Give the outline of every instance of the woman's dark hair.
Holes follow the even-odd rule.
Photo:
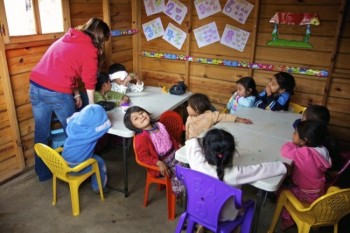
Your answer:
[[[88,35],[92,39],[94,46],[98,49],[99,61],[99,66],[103,63],[105,58],[104,55],[104,42],[109,40],[110,36],[110,29],[108,25],[103,21],[99,19],[95,18],[92,18],[85,23],[85,24],[77,26],[75,29],[79,30],[83,32]]]
[[[292,95],[294,94],[295,82],[294,76],[286,72],[279,72],[273,75],[275,76],[277,83],[278,83],[280,88],[285,89],[285,91]]]
[[[233,166],[233,156],[236,149],[235,143],[233,135],[224,130],[220,129],[216,129],[214,128],[207,132],[202,141],[202,147],[204,152],[205,158],[210,165],[216,166],[216,170],[218,178],[222,181],[224,177],[224,168],[228,168]]]
[[[195,111],[199,114],[201,114],[208,110],[211,110],[211,104],[208,97],[206,95],[199,93],[194,93],[188,100],[188,105]]]
[[[147,113],[147,114],[151,116],[151,114],[146,110],[138,106],[133,106],[128,108],[124,116],[123,120],[125,127],[132,131],[133,131],[137,134],[142,132],[142,129],[137,128],[132,124],[131,119],[131,114],[133,113],[142,111]],[[156,121],[151,118],[151,124],[154,124],[155,122]]]
[[[317,121],[321,122],[325,124],[329,124],[330,120],[330,113],[327,107],[326,106],[318,105],[311,105],[309,106],[308,106],[303,114],[304,114],[306,120],[310,120]]]
[[[110,65],[108,69],[108,73],[111,74],[112,74],[119,71],[126,71],[126,70],[125,66],[119,63],[115,63],[111,65]]]
[[[251,89],[251,95],[253,96],[257,96],[258,94],[258,92],[256,88],[256,84],[253,78],[251,77],[244,77],[242,78],[237,81],[236,80],[236,84],[240,84],[244,87],[246,91],[250,89]]]
[[[305,141],[306,145],[306,146],[315,147],[323,146],[327,132],[327,127],[324,123],[317,121],[313,121],[305,120],[307,121],[302,121],[297,125],[296,130],[298,132],[299,138]]]
[[[103,84],[110,82],[109,75],[107,73],[103,72],[99,72],[97,76],[97,82],[95,88],[96,91],[100,91],[102,88]]]

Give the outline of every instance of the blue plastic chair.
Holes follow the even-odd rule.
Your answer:
[[[187,220],[187,233],[193,232],[196,224],[201,225],[214,232],[228,233],[233,231],[241,224],[241,233],[249,233],[250,231],[252,221],[254,212],[254,203],[251,199],[242,203],[242,191],[226,184],[226,183],[202,173],[176,165],[176,174],[178,179],[182,181],[186,188],[187,196],[187,207],[186,212],[183,213],[180,218],[175,232],[180,233],[186,220]],[[231,207],[234,208],[239,209],[243,208],[244,212],[242,215],[238,215],[236,219],[232,221],[228,221],[220,222],[220,213],[227,200],[234,197],[235,206]]]

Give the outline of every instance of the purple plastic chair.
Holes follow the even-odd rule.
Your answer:
[[[176,165],[176,174],[178,179],[182,181],[186,188],[187,196],[187,207],[186,212],[183,213],[180,218],[175,232],[180,233],[186,220],[187,220],[187,233],[193,232],[196,224],[199,224],[214,232],[228,233],[233,231],[237,226],[241,225],[241,233],[249,233],[250,231],[252,221],[254,212],[254,203],[251,199],[242,203],[242,191],[226,184],[226,183],[202,173]],[[238,209],[244,208],[244,215],[238,215],[235,220],[231,221],[220,222],[220,212],[226,201],[233,196],[236,205],[231,207]]]

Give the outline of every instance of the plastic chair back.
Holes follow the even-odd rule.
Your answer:
[[[79,199],[79,195],[78,191],[80,184],[92,175],[96,174],[101,200],[105,200],[104,199],[102,184],[97,161],[95,159],[91,158],[76,166],[72,168],[68,166],[68,165],[64,158],[58,153],[62,151],[62,148],[58,148],[55,150],[48,146],[44,144],[40,143],[35,143],[34,148],[36,153],[42,160],[50,170],[53,175],[53,200],[52,205],[56,205],[56,178],[69,183],[71,198],[72,208],[72,212],[74,216],[80,215]],[[72,172],[76,173],[81,171],[91,165],[91,170],[86,173],[78,175],[77,174],[71,175],[71,171]]]
[[[156,166],[152,166],[143,162],[139,160],[137,153],[135,142],[135,140],[133,140],[133,145],[135,157],[135,160],[138,165],[145,168],[147,172],[146,176],[146,180],[143,204],[145,208],[147,205],[149,188],[150,184],[155,183],[159,185],[159,189],[160,189],[160,185],[164,185],[166,190],[167,202],[168,214],[168,218],[169,220],[173,220],[175,219],[176,205],[175,206],[176,201],[176,197],[172,190],[172,187],[171,182],[169,177],[154,177],[151,173],[151,171],[158,171],[159,173],[159,168]]]
[[[291,102],[289,104],[289,111],[292,112],[301,114],[305,111],[307,107],[302,106],[298,104]]]
[[[347,170],[350,165],[350,159],[348,159],[348,160],[344,165],[340,171],[336,172],[336,173],[329,182],[329,183],[326,184],[326,188],[327,188],[334,185],[345,170]]]
[[[297,225],[298,227],[298,232],[302,232],[304,233],[309,232],[311,227],[328,226],[334,225],[334,232],[338,232],[338,223],[342,217],[350,213],[350,189],[341,189],[335,186],[332,186],[328,189],[326,194],[320,197],[310,204],[300,202],[290,191],[286,190],[282,191],[279,198],[273,218],[270,228],[268,232],[272,233],[273,232],[279,216],[283,207],[285,207],[288,211]]]
[[[231,232],[239,225],[243,223],[241,230],[241,232],[249,232],[253,216],[254,206],[254,201],[249,201],[242,204],[242,191],[230,186],[219,180],[202,173],[177,165],[176,168],[177,177],[183,182],[186,188],[187,198],[187,208],[185,213],[183,213],[177,226],[176,232],[180,232],[185,221],[187,218],[187,232],[193,232],[195,224],[199,224],[212,231],[217,232]],[[238,215],[235,220],[231,221],[220,222],[220,213],[225,204],[230,198],[234,198],[234,206],[231,208],[241,209],[242,205],[245,207],[244,216]]]
[[[180,114],[174,111],[167,111],[163,113],[162,113],[159,120],[166,128],[169,134],[171,134],[171,136],[173,136],[178,143],[183,144],[183,138],[182,140],[184,129],[184,125],[183,120]]]

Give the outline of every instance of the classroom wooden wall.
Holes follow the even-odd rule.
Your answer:
[[[114,61],[124,64],[128,70],[138,72],[147,85],[161,86],[165,85],[169,87],[179,80],[184,80],[188,85],[190,91],[206,93],[219,110],[224,107],[235,87],[235,82],[239,76],[253,76],[261,91],[274,72],[247,69],[143,57],[141,51],[147,51],[188,55],[198,57],[224,59],[260,63],[286,65],[328,70],[331,75],[327,78],[300,75],[296,75],[297,89],[292,101],[305,105],[309,103],[324,104],[332,111],[331,132],[344,143],[350,144],[350,64],[350,27],[349,2],[346,8],[345,19],[339,34],[339,44],[336,39],[340,22],[339,18],[342,0],[287,0],[283,1],[273,0],[249,0],[255,7],[244,25],[240,24],[220,13],[199,21],[192,1],[181,0],[190,10],[182,24],[178,25],[162,13],[152,16],[146,16],[142,0],[109,0],[110,25],[112,30],[120,30],[138,27],[139,32],[133,36],[128,35],[111,38],[110,58],[105,67]],[[8,44],[1,48],[0,96],[0,182],[33,165],[34,124],[29,97],[29,75],[31,70],[54,40]],[[320,16],[321,25],[310,29],[312,34],[310,42],[314,47],[310,49],[282,48],[266,46],[266,42],[271,39],[272,25],[268,21],[276,11],[315,12]],[[221,36],[226,23],[248,31],[252,33],[243,52],[231,49],[218,43],[198,48],[192,30],[212,21],[216,22]],[[187,39],[182,48],[178,50],[160,38],[147,42],[142,31],[142,24],[160,16],[165,28],[169,21],[187,33]],[[70,20],[73,27],[83,23],[92,17],[104,18],[106,0],[69,0]],[[305,27],[288,27],[280,26],[279,31],[281,36],[299,40],[304,34]],[[226,1],[220,0],[222,8]]]
[[[331,119],[330,130],[346,147],[350,143],[350,103],[349,99],[350,77],[350,67],[349,63],[350,55],[350,42],[349,35],[350,29],[349,4],[344,8],[346,1],[336,0],[322,0],[318,1],[306,0],[288,0],[284,1],[272,0],[248,0],[255,6],[244,25],[228,17],[221,12],[207,18],[199,20],[192,1],[180,1],[187,6],[189,12],[181,25],[178,24],[163,13],[147,16],[143,5],[141,5],[141,25],[153,19],[160,17],[165,29],[170,22],[188,34],[186,40],[180,51],[161,38],[147,41],[143,33],[139,34],[141,42],[140,52],[145,51],[159,53],[168,53],[196,57],[219,59],[223,59],[246,62],[309,68],[317,70],[326,70],[330,73],[330,77],[320,77],[297,74],[293,74],[296,80],[297,86],[292,101],[305,106],[309,104],[325,104],[331,112]],[[140,54],[140,71],[145,82],[150,85],[161,86],[165,85],[169,87],[177,81],[184,80],[188,85],[190,91],[207,94],[214,105],[220,110],[224,107],[235,89],[235,81],[242,76],[252,76],[257,84],[258,92],[263,89],[275,71],[239,68],[183,61],[178,61],[145,57]],[[320,26],[311,26],[311,35],[310,42],[314,48],[308,49],[266,46],[266,44],[272,37],[273,24],[269,23],[270,18],[277,12],[308,12],[317,13],[320,19]],[[211,22],[216,22],[220,36],[222,35],[225,25],[229,24],[251,33],[246,46],[243,52],[226,47],[218,42],[198,49],[192,30]],[[279,25],[279,37],[292,40],[301,40],[305,34],[305,26]],[[221,9],[225,6],[226,0],[221,0]],[[345,16],[342,22],[342,7]]]

